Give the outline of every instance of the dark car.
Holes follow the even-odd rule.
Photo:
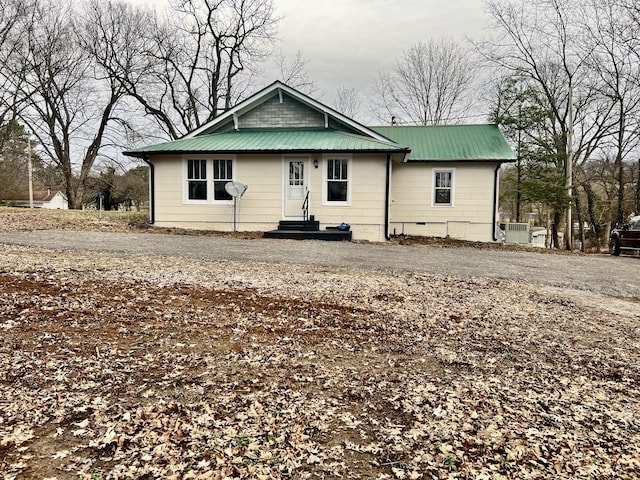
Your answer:
[[[629,251],[640,250],[640,216],[633,216],[628,223],[622,225],[618,225],[611,233],[609,245],[609,253],[613,255],[620,255],[621,252],[625,250]]]

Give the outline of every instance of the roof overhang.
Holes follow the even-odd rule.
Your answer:
[[[380,140],[366,136],[352,134],[331,129],[313,128],[275,129],[250,129],[196,136],[144,147],[123,153],[126,155],[141,158],[147,158],[151,155],[226,154],[276,154],[299,153],[387,153],[405,156],[412,150],[386,139]]]

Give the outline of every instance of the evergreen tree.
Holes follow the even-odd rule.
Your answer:
[[[29,137],[24,127],[14,120],[11,120],[0,127],[0,201],[11,200],[24,199],[28,197],[28,175]],[[35,155],[32,155],[32,162],[40,164],[39,160]]]
[[[559,247],[557,236],[562,216],[570,201],[566,186],[564,167],[566,163],[566,155],[564,147],[566,141],[555,124],[553,112],[547,104],[546,98],[530,85],[515,77],[506,80],[499,88],[497,105],[492,113],[493,121],[501,126],[505,135],[515,149],[517,157],[516,165],[509,168],[504,178],[503,200],[515,202],[516,221],[521,221],[521,210],[524,205],[541,204],[547,207],[553,214],[553,236],[555,246]]]

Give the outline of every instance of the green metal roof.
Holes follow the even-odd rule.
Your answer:
[[[408,161],[480,161],[484,160],[499,161],[515,161],[515,155],[502,134],[497,125],[449,125],[445,126],[415,126],[371,127],[369,128],[400,144],[411,146]]]
[[[226,153],[237,152],[249,153],[254,152],[316,152],[320,151],[335,152],[406,152],[410,149],[392,141],[384,141],[373,138],[339,131],[334,129],[314,128],[270,128],[268,129],[243,129],[228,132],[202,135],[144,147],[125,152],[129,156],[141,157],[151,154],[222,152]]]

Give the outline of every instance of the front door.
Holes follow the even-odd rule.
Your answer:
[[[285,161],[285,170],[284,217],[303,218],[303,206],[308,189],[307,183],[308,167],[308,158],[287,158]]]

